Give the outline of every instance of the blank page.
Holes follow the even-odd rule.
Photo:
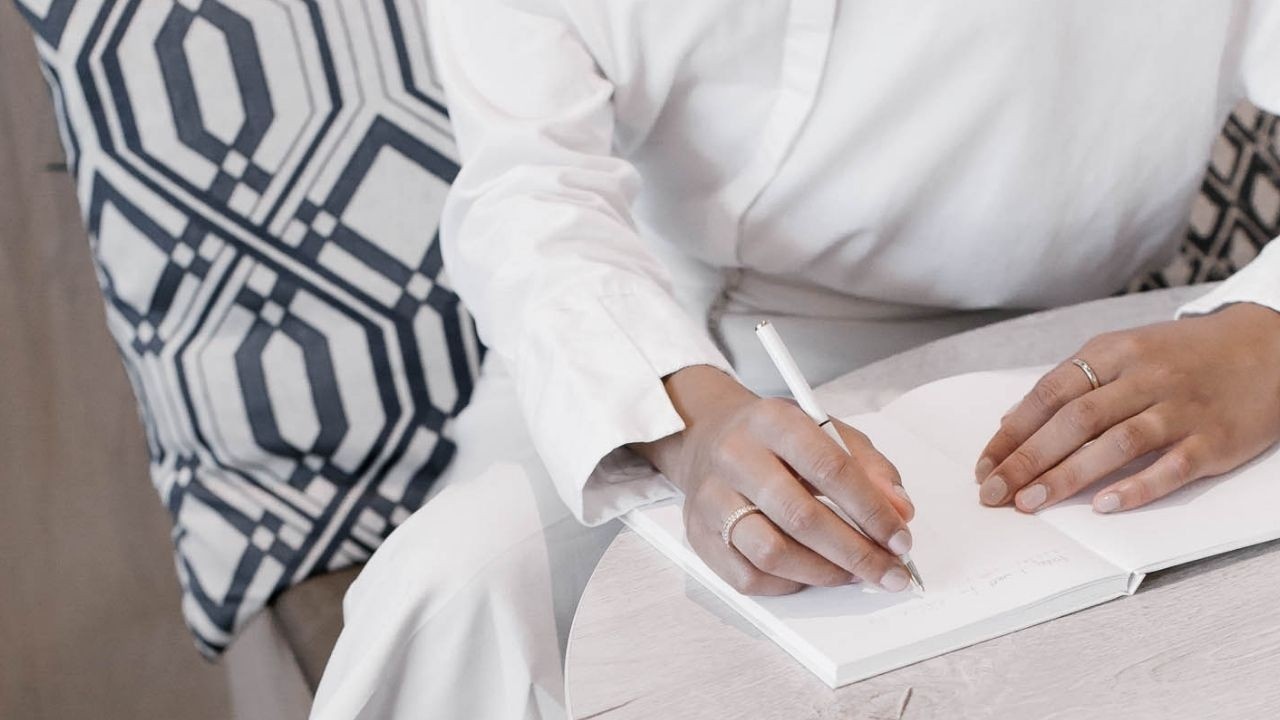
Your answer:
[[[880,412],[917,435],[952,461],[963,473],[957,478],[971,490],[971,501],[977,502],[977,486],[973,471],[980,453],[999,426],[1001,417],[1030,390],[1035,383],[1049,368],[1043,367],[1003,371],[970,373],[933,382],[907,392],[884,407]]]
[[[1228,474],[1196,482],[1144,507],[1126,512],[1107,515],[1096,513],[1091,506],[1093,494],[1111,482],[1137,470],[1141,463],[1102,481],[1072,499],[1039,513],[1043,519],[1105,556],[1120,567],[1137,572],[1150,572],[1280,537],[1280,455],[1274,447],[1251,463]]]

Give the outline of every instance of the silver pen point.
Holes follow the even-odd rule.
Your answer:
[[[904,555],[899,557],[901,559],[907,569],[913,581],[919,588],[923,592],[925,589],[922,579],[914,563],[908,555]]]

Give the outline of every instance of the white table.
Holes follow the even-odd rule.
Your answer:
[[[597,567],[578,608],[567,652],[566,689],[571,718],[617,720],[628,718],[896,718],[905,691],[913,690],[902,718],[1223,718],[1280,717],[1280,543],[1269,543],[1149,576],[1137,594],[836,690],[830,689],[635,534],[623,530]],[[848,415],[875,409],[909,388],[943,377],[975,370],[1052,363],[1071,355],[1086,340],[1097,333],[1170,318],[1175,307],[1204,288],[1114,298],[1024,317],[945,339],[866,367],[829,383],[818,392],[833,415]]]

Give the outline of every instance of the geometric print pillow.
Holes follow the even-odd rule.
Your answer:
[[[1135,279],[1128,288],[1129,292],[1223,280],[1250,262],[1268,242],[1280,235],[1280,118],[1264,113],[1248,103],[1241,103],[1232,113],[1214,144],[1209,167],[1193,207],[1186,235],[1172,261],[1160,271]]]
[[[366,559],[387,535],[419,506],[455,452],[450,421],[467,404],[484,350],[442,267],[436,227],[444,196],[458,169],[441,90],[430,62],[420,0],[277,2],[237,0],[16,0],[33,28],[87,227],[110,327],[137,398],[149,448],[151,480],[172,517],[176,568],[183,592],[183,613],[203,654],[217,655],[251,616],[292,583]]]

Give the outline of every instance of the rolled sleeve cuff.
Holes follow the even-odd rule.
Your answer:
[[[1230,304],[1249,302],[1261,305],[1280,312],[1280,239],[1267,244],[1259,255],[1247,266],[1203,296],[1184,305],[1177,310],[1176,317],[1210,314]]]
[[[567,506],[587,526],[606,522],[634,508],[676,495],[677,490],[642,458],[626,448],[627,444],[653,441],[683,430],[685,425],[667,395],[662,378],[688,366],[710,365],[732,375],[732,368],[701,325],[693,320],[668,293],[643,283],[609,289],[529,316],[540,330],[529,334],[512,366],[519,368],[518,382],[523,410],[537,449]]]

